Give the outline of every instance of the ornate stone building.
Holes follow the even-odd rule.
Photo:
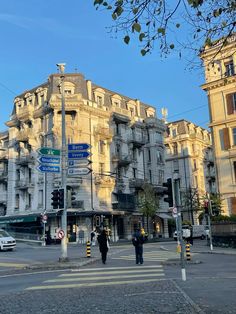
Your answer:
[[[162,185],[164,178],[164,147],[163,134],[165,130],[165,126],[162,120],[156,118],[156,113],[154,108],[145,104],[140,101],[111,91],[86,80],[82,74],[64,74],[66,143],[86,143],[90,145],[91,161],[89,167],[93,170],[90,174],[81,176],[75,175],[67,175],[67,184],[76,196],[76,200],[72,203],[68,199],[68,229],[69,241],[83,241],[87,239],[92,228],[101,223],[111,229],[113,239],[130,238],[134,228],[141,220],[141,216],[137,206],[137,197],[145,181],[152,183],[161,199],[163,190]],[[46,228],[47,234],[54,239],[60,224],[60,211],[53,210],[51,203],[51,192],[61,185],[61,174],[41,173],[38,169],[38,149],[42,147],[61,148],[61,105],[60,74],[52,74],[45,83],[23,93],[15,98],[12,115],[6,124],[9,130],[7,208],[0,213],[7,216],[0,218],[1,223],[7,222],[17,231],[29,228],[29,232],[41,233],[41,213],[46,212],[48,217]],[[159,231],[162,236],[168,237],[167,218],[156,217]],[[166,211],[164,202],[160,199],[161,212]]]
[[[180,194],[180,198],[183,204],[186,197],[194,199],[198,194],[201,199],[208,193],[216,193],[215,172],[211,136],[208,131],[186,120],[178,120],[167,124],[167,130],[165,138],[166,154],[166,172],[165,170],[166,179],[171,178],[173,184],[174,180],[179,180]],[[193,211],[193,202],[187,202],[188,205],[181,208],[183,219],[195,224],[199,223],[198,219],[199,213]]]
[[[201,87],[206,91],[208,98],[209,109],[210,115],[210,126],[212,133],[213,142],[216,166],[217,188],[223,199],[222,210],[225,215],[236,214],[236,34],[234,34],[226,39],[224,38],[217,41],[210,46],[206,46],[201,55],[204,64],[205,72],[205,83]]]

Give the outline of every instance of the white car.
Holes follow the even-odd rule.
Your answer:
[[[2,229],[0,229],[0,252],[1,250],[5,250],[12,251],[16,246],[16,240],[11,236],[10,235],[8,232]]]

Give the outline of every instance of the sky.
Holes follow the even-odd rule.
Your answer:
[[[206,129],[209,121],[207,97],[200,87],[204,82],[204,75],[198,70],[190,71],[185,69],[187,65],[184,59],[180,60],[173,54],[166,58],[160,59],[159,54],[154,51],[149,55],[142,57],[140,53],[140,47],[132,43],[128,45],[124,44],[121,35],[115,38],[114,34],[109,33],[107,27],[113,24],[111,18],[106,12],[96,11],[91,0],[51,0],[47,1],[37,0],[10,0],[1,2],[0,21],[0,36],[1,40],[0,65],[0,131],[8,130],[4,123],[9,120],[13,108],[14,98],[18,95],[47,81],[48,76],[53,73],[57,73],[56,63],[66,63],[66,73],[78,72],[96,84],[134,99],[138,99],[145,103],[155,107],[157,111],[157,117],[161,118],[161,108],[168,108],[167,122],[183,119],[190,121]]]

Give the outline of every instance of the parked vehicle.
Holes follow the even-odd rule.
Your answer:
[[[2,229],[0,229],[0,252],[1,250],[5,250],[12,251],[16,246],[16,240],[6,231]]]
[[[191,226],[187,225],[183,225],[182,228],[182,235],[184,239],[188,238],[190,235],[191,229],[192,227],[192,237],[195,238],[205,239],[206,237],[209,233],[209,229],[208,225],[193,225]],[[174,234],[174,239],[177,240],[177,231],[175,231]]]

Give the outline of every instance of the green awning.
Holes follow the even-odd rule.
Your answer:
[[[33,222],[37,221],[37,217],[38,219],[39,215],[29,215],[27,216],[20,216],[4,217],[0,217],[0,224],[19,223],[32,222]]]

